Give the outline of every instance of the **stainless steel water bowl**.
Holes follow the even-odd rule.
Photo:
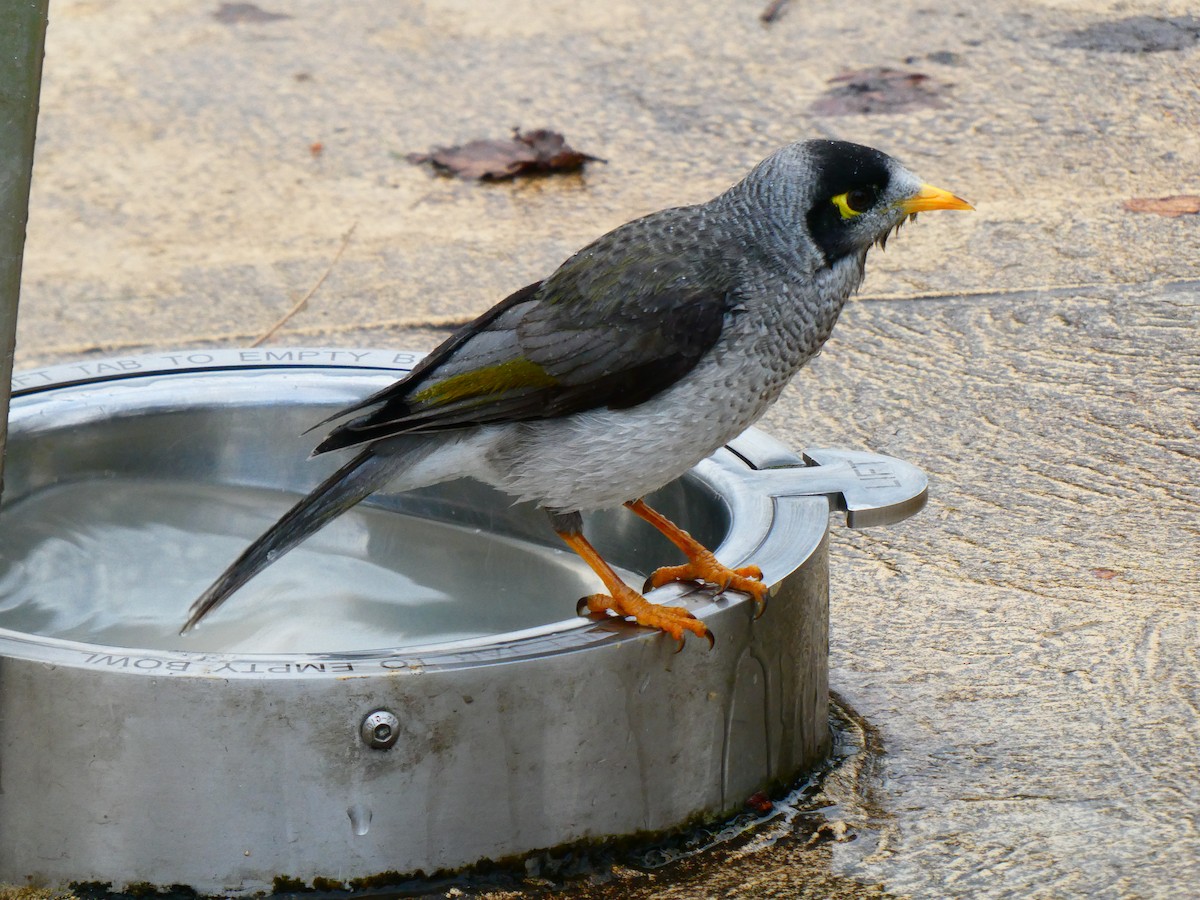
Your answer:
[[[269,890],[277,878],[350,884],[385,873],[434,872],[590,839],[664,830],[740,808],[750,793],[811,768],[827,754],[827,528],[831,506],[847,510],[852,525],[895,521],[921,508],[926,480],[910,465],[867,453],[810,450],[804,460],[759,432],[749,432],[655,496],[651,502],[712,547],[727,565],[760,565],[772,592],[761,620],[748,597],[677,585],[651,593],[652,600],[686,605],[711,626],[717,646],[694,640],[679,654],[670,638],[619,620],[595,621],[572,615],[577,596],[600,588],[556,540],[543,514],[468,480],[403,495],[376,497],[328,529],[306,559],[299,549],[243,590],[193,636],[175,635],[193,598],[249,538],[339,461],[307,458],[314,436],[301,433],[325,416],[396,379],[418,354],[359,350],[256,350],[184,353],[90,362],[25,373],[16,377],[0,535],[4,556],[0,607],[0,881],[55,886],[78,882],[181,884],[209,893]],[[631,514],[619,511],[589,517],[584,529],[611,561],[638,579],[679,554]]]

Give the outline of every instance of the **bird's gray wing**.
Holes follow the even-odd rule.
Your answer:
[[[611,232],[569,259],[550,278],[516,293],[450,338],[407,377],[347,412],[376,405],[374,410],[337,427],[316,449],[317,453],[397,435],[500,422],[557,417],[599,407],[630,408],[651,398],[687,374],[718,339],[731,303],[731,291],[717,253],[703,252],[696,241],[665,240],[650,216]]]

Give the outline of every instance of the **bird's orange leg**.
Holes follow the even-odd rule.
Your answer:
[[[759,617],[765,609],[768,586],[762,582],[762,572],[756,565],[731,570],[719,562],[713,553],[672,522],[639,499],[625,504],[627,508],[652,525],[680,549],[689,559],[688,564],[659,568],[649,576],[643,590],[660,587],[673,581],[695,580],[715,585],[721,590],[733,589],[753,596]]]
[[[619,615],[634,618],[638,624],[662,630],[679,642],[679,650],[683,646],[685,630],[709,640],[710,649],[714,643],[713,635],[704,624],[684,608],[663,606],[650,603],[639,593],[628,586],[580,532],[556,531],[559,535],[596,573],[610,593],[592,595],[581,600],[578,611],[582,612],[584,604],[591,613],[603,613],[611,609]]]

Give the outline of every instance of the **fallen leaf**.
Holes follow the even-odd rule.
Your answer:
[[[768,24],[772,23],[780,16],[788,0],[771,0],[760,14],[759,18],[763,23]]]
[[[773,804],[766,793],[760,791],[753,794],[745,801],[745,808],[749,811],[757,815],[765,815],[773,810]]]
[[[1152,213],[1161,216],[1174,218],[1194,214],[1200,214],[1200,196],[1192,195],[1173,195],[1159,198],[1132,198],[1122,203],[1125,209],[1134,212]]]
[[[566,144],[564,136],[544,128],[524,133],[515,128],[512,137],[507,139],[479,139],[457,147],[439,148],[428,154],[413,153],[406,156],[409,161],[418,164],[429,163],[440,173],[471,180],[500,180],[528,174],[574,171],[582,167],[585,162],[604,160],[575,150]]]
[[[828,83],[835,86],[827,90],[811,107],[815,113],[827,115],[840,115],[898,113],[921,108],[935,108],[945,106],[938,93],[944,88],[924,73],[898,70],[886,67],[873,67],[867,69],[847,72],[830,79]]]

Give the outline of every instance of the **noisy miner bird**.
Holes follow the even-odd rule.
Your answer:
[[[878,149],[839,141],[816,140],[789,144],[762,161],[743,180],[707,203],[664,210],[619,226],[573,255],[548,277],[517,291],[442,343],[403,379],[325,421],[359,414],[332,429],[313,455],[349,448],[359,451],[252,544],[193,605],[183,631],[188,631],[250,578],[337,516],[378,490],[405,491],[467,475],[545,509],[558,536],[587,562],[609,591],[578,602],[593,613],[614,612],[683,641],[685,631],[714,640],[706,626],[685,609],[654,604],[623,582],[583,535],[581,512],[624,505],[672,541],[689,561],[653,572],[642,590],[682,579],[752,594],[761,614],[767,589],[756,566],[733,570],[640,498],[677,478],[755,422],[828,339],[846,299],[861,285],[867,251],[920,211],[973,208],[967,201],[926,184]]]

